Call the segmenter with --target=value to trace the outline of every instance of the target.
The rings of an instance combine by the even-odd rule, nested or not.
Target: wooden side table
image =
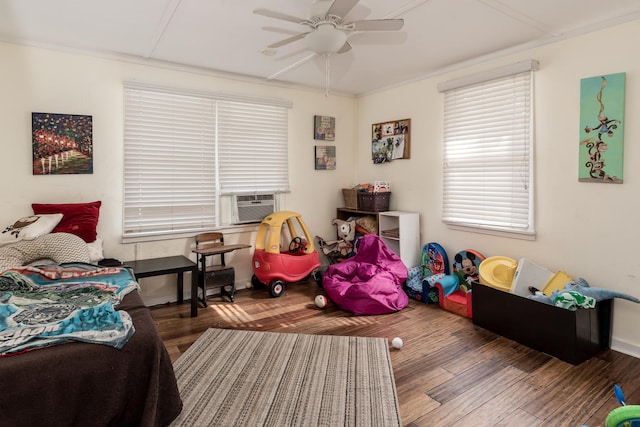
[[[223,257],[225,253],[236,251],[234,250],[250,248],[252,245],[244,244],[228,244],[202,249],[195,249],[191,252],[196,253],[200,264],[198,275],[199,286],[201,286],[203,290],[203,298],[206,308],[206,286],[204,286],[206,279],[207,264],[206,261],[207,256],[222,255]],[[223,285],[221,288],[221,293],[222,295],[226,294],[232,302],[234,301],[235,287],[235,283],[233,283],[231,291],[227,292]],[[227,266],[232,270],[233,270],[233,266]]]
[[[176,256],[156,258],[133,261],[124,261],[123,266],[132,268],[136,279],[171,274],[177,274],[177,300],[180,305],[183,301],[183,276],[184,272],[191,271],[191,317],[197,317],[197,281],[198,271],[197,264],[186,257],[181,255]]]

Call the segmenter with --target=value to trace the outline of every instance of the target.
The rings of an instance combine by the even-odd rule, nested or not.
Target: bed
[[[167,426],[180,413],[182,406],[171,361],[157,331],[149,310],[142,301],[133,274],[127,268],[103,267],[90,263],[86,242],[74,235],[65,233],[52,233],[0,247],[0,384],[3,394],[0,404],[3,424],[19,426],[36,425],[93,426]],[[76,339],[72,337],[81,316],[63,318],[64,326],[49,329],[38,322],[63,306],[57,295],[63,287],[65,295],[63,303],[80,304],[94,304],[91,309],[104,311],[101,298],[112,303],[107,319],[119,318],[124,326],[122,335],[114,332],[120,324],[105,332],[80,333]],[[51,309],[44,308],[31,316],[26,315],[32,299],[39,299],[38,303],[58,305]],[[34,257],[38,259],[47,258],[48,262],[29,260],[29,266],[23,266],[25,259]],[[92,294],[76,294],[78,287],[88,289]],[[23,314],[22,322],[15,321],[16,313]],[[93,335],[99,335],[98,343],[92,342]],[[37,333],[43,340],[30,339]],[[79,323],[95,322],[92,317]]]

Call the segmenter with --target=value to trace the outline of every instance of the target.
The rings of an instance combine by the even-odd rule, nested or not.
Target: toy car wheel
[[[275,298],[281,296],[284,291],[285,285],[283,281],[279,280],[274,280],[276,281],[272,281],[269,285],[269,292],[271,296]]]
[[[264,287],[264,284],[258,279],[256,275],[252,275],[251,280],[251,284],[254,289]]]

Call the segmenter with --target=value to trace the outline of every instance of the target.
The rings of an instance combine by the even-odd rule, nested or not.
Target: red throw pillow
[[[101,200],[96,202],[71,204],[31,204],[35,215],[46,214],[62,213],[63,217],[59,224],[53,230],[53,232],[64,232],[74,234],[82,238],[85,242],[90,243],[95,241],[97,237],[96,227],[98,223]]]

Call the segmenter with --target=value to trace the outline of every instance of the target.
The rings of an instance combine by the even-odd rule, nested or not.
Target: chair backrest
[[[421,264],[423,268],[423,274],[424,278],[437,274],[443,274],[447,275],[450,274],[449,261],[446,251],[441,245],[435,242],[431,242],[423,245],[421,252]]]
[[[196,244],[196,249],[206,249],[220,246],[224,245],[224,238],[222,233],[218,232],[208,232],[206,233],[202,233],[195,236]]]
[[[460,280],[460,289],[466,292],[470,291],[474,283],[479,283],[479,266],[485,258],[480,252],[470,249],[466,249],[459,252],[454,256],[453,265],[453,274],[458,276]]]

